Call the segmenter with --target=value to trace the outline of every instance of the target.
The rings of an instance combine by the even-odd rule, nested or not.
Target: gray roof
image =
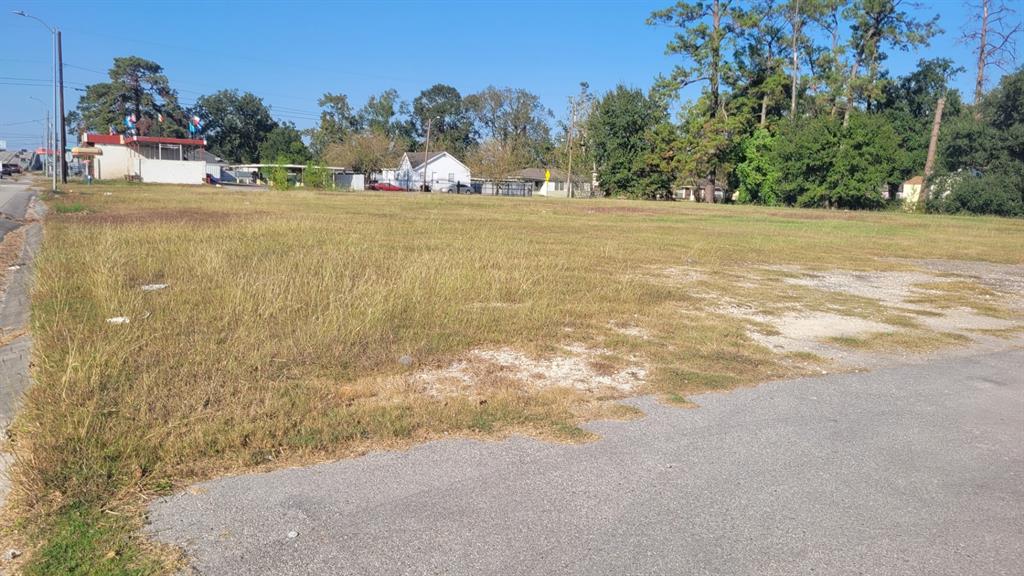
[[[409,157],[410,163],[413,168],[422,167],[424,163],[424,154],[423,150],[418,152],[405,152],[405,155]],[[429,163],[447,152],[443,150],[431,152],[427,162]]]
[[[202,160],[210,164],[227,164],[225,160],[213,154],[207,150],[203,148],[202,153]]]

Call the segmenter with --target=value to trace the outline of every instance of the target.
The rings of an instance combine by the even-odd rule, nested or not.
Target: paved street
[[[6,286],[0,285],[0,335],[6,335],[26,328],[28,323],[30,300],[30,269],[28,260],[42,242],[41,226],[37,223],[29,225],[26,231],[27,246],[23,250],[22,266],[17,270],[8,272],[9,276]],[[21,396],[29,384],[31,337],[23,334],[0,347],[0,439],[4,435],[18,408]],[[6,178],[0,181],[0,241],[11,231],[21,226],[33,194],[28,188],[28,181],[20,183]],[[0,506],[4,502],[9,486],[6,470],[10,463],[10,456],[0,450]]]
[[[150,529],[159,539],[184,545],[203,574],[830,574],[1018,575],[1024,573],[1024,351],[1017,350],[851,374],[769,384],[730,393],[698,396],[698,409],[668,408],[648,398],[636,400],[648,417],[634,422],[602,422],[588,426],[603,438],[587,445],[560,445],[519,438],[503,442],[439,441],[411,449],[311,467],[216,480],[153,504]]]
[[[0,242],[8,232],[17,228],[20,224],[17,220],[25,216],[32,194],[29,190],[27,183],[20,183],[5,177],[0,183]]]

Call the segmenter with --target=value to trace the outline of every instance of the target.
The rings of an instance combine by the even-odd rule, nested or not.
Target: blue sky
[[[22,0],[0,0],[0,139],[7,139],[9,148],[38,145],[45,108],[31,97],[49,101],[49,33],[38,23],[10,13],[22,9],[63,30],[67,109],[73,109],[82,86],[105,80],[105,72],[115,56],[137,55],[160,62],[184,104],[221,88],[235,88],[262,96],[278,119],[292,121],[301,128],[312,126],[318,113],[316,101],[326,91],[346,93],[356,108],[370,95],[395,87],[407,101],[434,83],[450,83],[466,95],[489,85],[521,87],[536,93],[559,117],[565,114],[566,100],[585,79],[598,94],[621,83],[646,89],[657,74],[668,72],[679,58],[663,55],[672,29],[645,26],[644,21],[651,11],[669,5],[668,1],[584,1],[292,2],[113,2],[109,1],[49,2]],[[928,3],[919,11],[921,16],[939,13],[945,33],[919,52],[891,54],[888,66],[896,76],[912,69],[921,57],[949,57],[969,70],[956,79],[956,86],[969,95],[973,84],[971,50],[955,41],[969,13],[960,0]]]

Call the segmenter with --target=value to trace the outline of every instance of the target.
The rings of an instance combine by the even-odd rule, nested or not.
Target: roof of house
[[[924,183],[924,180],[922,176],[915,176],[902,183],[905,185],[920,185]]]
[[[422,167],[424,163],[424,152],[406,152],[403,154],[409,158],[410,164],[413,168]],[[434,161],[439,157],[448,153],[443,150],[431,153],[427,161],[427,163]]]
[[[202,151],[202,160],[209,164],[227,164],[225,160],[213,154],[204,148]]]

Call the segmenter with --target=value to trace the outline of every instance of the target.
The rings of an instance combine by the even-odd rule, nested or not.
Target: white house
[[[426,170],[424,170],[424,152],[406,152],[402,157],[397,169],[383,171],[380,180],[396,185],[407,190],[418,190],[424,185],[424,175],[426,175],[426,183],[431,191],[447,191],[448,187],[455,184],[470,185],[471,177],[470,169],[447,151],[433,152],[426,160]]]
[[[203,155],[206,141],[193,139],[97,134],[84,134],[80,140],[81,146],[99,148],[100,154],[90,155],[89,172],[96,180],[133,178],[143,182],[181,184],[203,184],[207,173],[207,163]]]

